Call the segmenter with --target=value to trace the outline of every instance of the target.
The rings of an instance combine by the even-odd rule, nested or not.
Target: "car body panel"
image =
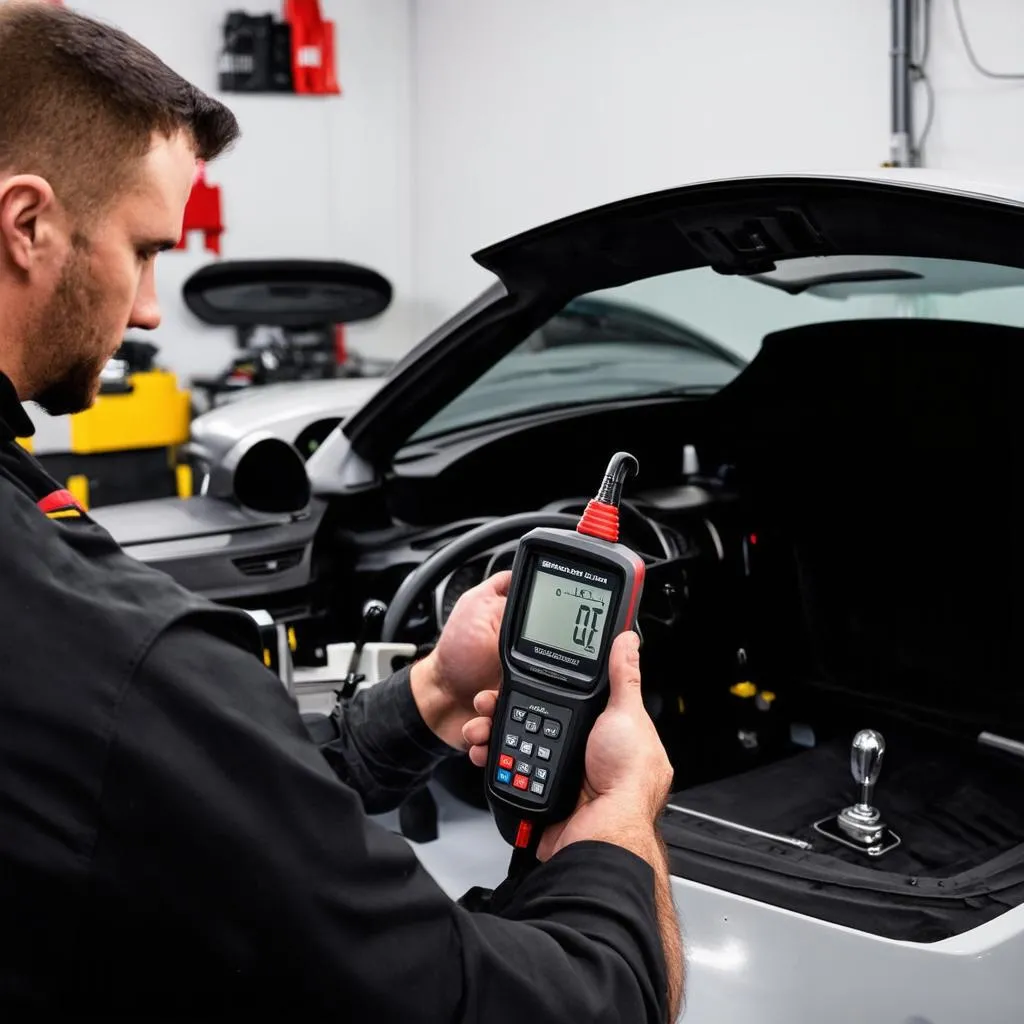
[[[682,1024],[718,1024],[749,1021],[758,1024],[866,1024],[1011,1024],[1024,1018],[1024,975],[1018,967],[1024,960],[1024,906],[1016,908],[968,932],[940,942],[923,944],[885,939],[785,910],[673,876],[672,891],[684,937],[686,964],[686,1001]],[[439,787],[432,787],[440,809],[441,833],[435,842],[411,844],[421,862],[454,900],[474,885],[494,887],[504,879],[510,851],[487,813],[465,806]],[[397,813],[378,818],[384,827],[397,828]]]

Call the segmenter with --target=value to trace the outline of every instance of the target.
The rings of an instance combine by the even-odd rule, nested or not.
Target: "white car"
[[[574,525],[613,451],[628,450],[640,461],[623,510],[623,541],[645,556],[648,576],[640,611],[646,700],[677,771],[663,822],[687,950],[686,1022],[854,1022],[1007,1024],[1024,1019],[1024,694],[1021,664],[1021,373],[1024,362],[1024,193],[902,172],[752,178],[702,183],[588,210],[495,245],[475,256],[497,279],[492,287],[351,403],[308,389],[250,397],[208,421],[203,496],[103,509],[95,513],[130,550],[218,599],[260,610],[295,630],[295,682],[330,675],[330,650],[368,636],[361,617],[370,598],[388,604],[379,640],[408,655],[428,648],[461,591],[510,562],[518,537],[535,525]],[[416,848],[452,895],[501,880],[509,855],[487,814],[479,771],[457,761],[438,779],[439,837]],[[608,303],[686,333],[693,341],[619,328],[586,303]],[[304,428],[335,417],[307,460],[294,448]],[[546,329],[570,343],[537,343]]]

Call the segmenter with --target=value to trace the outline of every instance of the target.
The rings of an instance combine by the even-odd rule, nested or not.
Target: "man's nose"
[[[158,297],[152,292],[147,295],[139,295],[132,309],[129,321],[128,328],[136,328],[144,330],[154,330],[160,325],[162,317]]]

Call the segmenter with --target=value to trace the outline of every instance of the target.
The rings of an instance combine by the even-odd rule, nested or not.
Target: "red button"
[[[514,757],[504,754],[499,757],[498,764],[500,768],[507,769],[511,769],[514,765]]]
[[[520,774],[516,774],[513,779],[513,787],[522,790],[527,790],[529,781],[527,776]]]

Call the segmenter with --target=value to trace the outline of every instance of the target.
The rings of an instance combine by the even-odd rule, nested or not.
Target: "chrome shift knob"
[[[860,791],[857,802],[846,807],[836,815],[816,822],[814,826],[817,831],[831,839],[863,851],[870,856],[879,856],[900,845],[900,838],[882,820],[879,810],[873,804],[874,789],[880,775],[885,748],[884,737],[877,730],[865,729],[856,734],[851,745],[850,760],[851,774]]]
[[[869,793],[878,780],[885,750],[885,742],[883,736],[875,730],[865,729],[857,733],[853,740],[851,750],[851,772],[856,783],[862,788],[862,793],[866,788]],[[865,803],[870,803],[870,799],[861,799]]]

